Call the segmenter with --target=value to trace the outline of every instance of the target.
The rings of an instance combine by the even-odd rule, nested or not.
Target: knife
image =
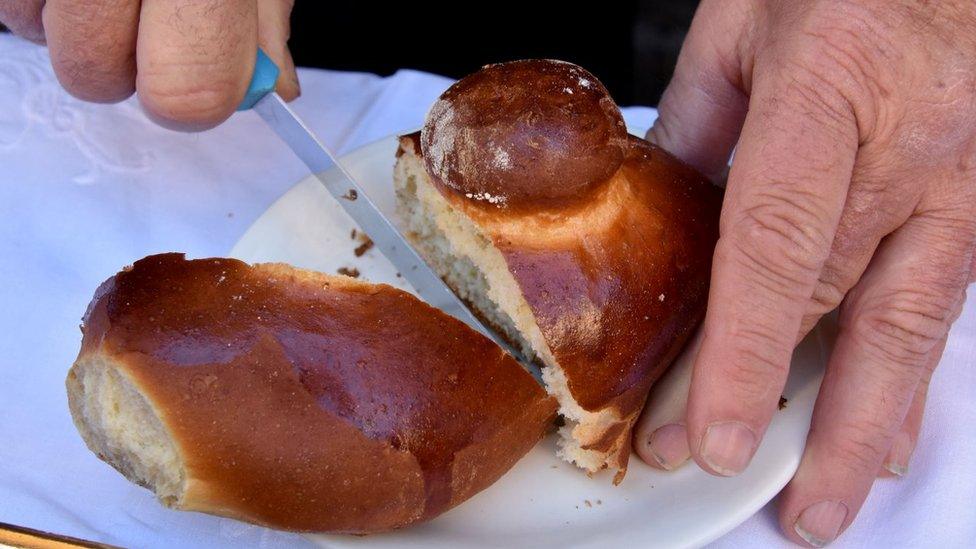
[[[238,110],[254,110],[306,165],[332,196],[370,238],[376,247],[394,266],[411,285],[422,300],[461,321],[488,337],[514,357],[524,363],[519,354],[502,338],[483,324],[425,262],[390,221],[380,211],[338,159],[310,130],[273,89],[280,70],[262,50],[258,49],[254,73],[246,95]],[[340,180],[324,177],[326,171],[334,167],[342,176]]]

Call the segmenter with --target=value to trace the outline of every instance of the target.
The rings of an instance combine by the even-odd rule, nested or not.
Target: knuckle
[[[830,4],[819,3],[799,31],[800,40],[811,47],[804,48],[803,59],[811,67],[816,67],[827,73],[842,72],[859,80],[881,72],[880,59],[887,55],[893,55],[896,51],[886,32],[880,31],[876,12],[857,3],[851,1]]]
[[[889,441],[886,435],[887,427],[881,424],[865,420],[847,421],[840,424],[835,435],[826,444],[827,455],[840,462],[842,468],[855,473],[868,473],[876,471],[881,461],[888,451]]]
[[[815,206],[816,200],[800,189],[794,188],[788,192],[768,193],[751,199],[751,204],[743,209],[730,232],[731,252],[759,278],[781,294],[789,296],[812,283],[821,269],[829,251],[832,238],[822,227],[826,213]]]
[[[875,296],[869,302],[857,307],[849,323],[862,344],[882,359],[882,363],[895,367],[918,368],[926,363],[926,357],[933,348],[947,334],[951,317],[951,306],[954,300],[945,289],[935,285],[919,285],[913,288],[906,287]]]
[[[838,79],[831,71],[822,67],[812,66],[802,58],[809,54],[804,55],[789,62],[787,70],[787,81],[786,92],[783,97],[790,109],[802,113],[809,124],[813,124],[821,131],[826,131],[831,135],[840,139],[847,139],[856,131],[857,121],[854,107],[842,90],[838,89],[836,83]]]
[[[787,69],[795,78],[795,90],[811,113],[834,125],[857,121],[862,136],[872,133],[883,99],[895,92],[896,84],[895,73],[900,65],[900,53],[888,14],[864,2],[842,0],[827,2],[814,2],[799,20],[786,63]]]

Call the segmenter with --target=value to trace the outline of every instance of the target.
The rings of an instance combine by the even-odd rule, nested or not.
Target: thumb
[[[659,116],[646,136],[648,140],[662,147],[704,173],[714,181],[724,179],[730,155],[739,135],[748,105],[748,98],[741,88],[741,66],[738,57],[741,30],[750,27],[744,23],[750,15],[742,6],[745,2],[724,2],[716,0],[704,0],[699,6],[682,48],[673,77],[659,103]]]
[[[300,96],[300,87],[294,62],[287,45],[290,34],[290,15],[295,0],[258,0],[258,41],[260,46],[279,68],[280,72],[276,85],[276,92],[288,102]]]

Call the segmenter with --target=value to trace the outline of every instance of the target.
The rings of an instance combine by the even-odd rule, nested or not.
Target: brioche
[[[589,472],[611,468],[618,483],[626,472],[632,428],[652,383],[674,358],[703,315],[707,293],[711,256],[717,237],[721,191],[700,174],[656,146],[627,134],[620,112],[601,83],[592,74],[573,64],[544,60],[528,60],[489,66],[451,86],[432,106],[422,131],[401,137],[394,177],[399,216],[412,243],[452,288],[526,356],[541,363],[548,392],[557,398],[565,424],[560,430],[559,455]]]
[[[100,286],[84,318],[82,349],[66,380],[70,412],[88,448],[132,481],[154,491],[164,506],[201,511],[294,531],[366,533],[392,529],[433,518],[493,483],[538,441],[555,415],[555,404],[528,373],[488,339],[453,318],[392,287],[270,264],[250,266],[234,259],[185,260],[181,253],[146,257]]]

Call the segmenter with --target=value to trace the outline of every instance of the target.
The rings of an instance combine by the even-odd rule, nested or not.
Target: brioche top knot
[[[491,65],[457,82],[439,97],[429,112],[421,134],[421,145],[427,171],[436,182],[471,199],[499,206],[527,204],[582,196],[589,189],[608,179],[621,165],[625,153],[627,133],[620,111],[605,88],[591,73],[574,64],[552,60],[525,60]]]

